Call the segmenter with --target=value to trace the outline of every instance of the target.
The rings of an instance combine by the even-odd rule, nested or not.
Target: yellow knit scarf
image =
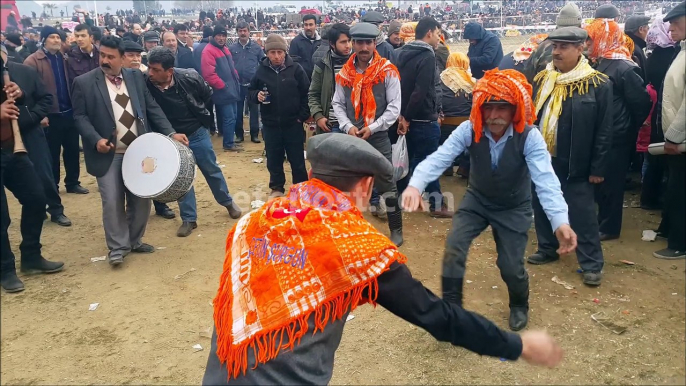
[[[551,154],[555,156],[555,149],[558,121],[562,108],[562,103],[576,91],[580,95],[587,93],[591,82],[595,86],[607,80],[607,76],[593,69],[583,55],[578,64],[572,71],[563,74],[556,70],[552,62],[547,65],[545,69],[535,76],[534,82],[538,83],[538,91],[535,100],[536,114],[541,117],[539,127]],[[543,114],[538,114],[543,107]]]

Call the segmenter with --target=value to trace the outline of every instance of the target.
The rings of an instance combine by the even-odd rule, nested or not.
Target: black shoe
[[[528,307],[518,307],[510,306],[509,326],[512,331],[519,331],[523,329],[527,326],[528,322]]]
[[[240,143],[244,142],[244,138],[242,137],[238,138],[240,137],[236,137],[235,139],[235,143]]]
[[[599,235],[600,241],[605,241],[614,240],[619,238],[619,235],[611,235],[605,234],[601,232]]]
[[[539,251],[538,251],[527,258],[527,262],[531,264],[537,265],[541,265],[551,263],[559,260],[559,256],[550,256],[546,254]]]
[[[257,136],[253,136],[252,138],[251,136],[251,142],[256,143],[261,143],[261,141]]]
[[[583,272],[583,283],[589,286],[598,287],[601,283],[602,277],[602,273],[600,272],[596,272],[586,271],[588,272]]]
[[[239,145],[235,145],[231,147],[223,147],[223,150],[226,152],[242,152],[243,150],[243,148],[238,146]]]
[[[197,223],[195,222],[183,221],[181,226],[180,227],[177,232],[177,236],[180,237],[185,237],[189,236],[192,232],[193,230],[197,228]]]
[[[30,263],[26,263],[22,262],[21,268],[21,272],[27,275],[41,274],[54,273],[62,271],[64,267],[64,262],[53,262],[49,261],[42,257],[40,257],[38,261]]]
[[[23,283],[14,272],[10,272],[12,273],[7,273],[3,275],[0,279],[0,284],[4,290],[8,293],[15,293],[23,291],[25,289]]]
[[[404,242],[402,231],[403,230],[391,230],[390,241],[398,247],[402,246]]]
[[[141,243],[141,245],[137,247],[132,249],[132,252],[139,253],[152,253],[155,251],[155,247],[149,244],[143,243]]]
[[[156,212],[156,215],[160,216],[166,219],[173,219],[175,218],[175,214],[170,208],[165,206],[165,208],[161,210]]]
[[[75,185],[71,187],[66,189],[67,193],[82,194],[88,194],[89,192],[89,190],[85,188],[80,185]]]
[[[52,216],[50,221],[56,223],[61,226],[68,227],[72,225],[72,222],[63,214],[58,214],[60,215]]]
[[[115,255],[117,256],[108,256],[108,263],[111,265],[109,266],[115,267],[120,266],[124,261],[123,256],[119,255]]]
[[[529,305],[528,301],[529,295],[529,285],[528,278],[523,281],[508,285],[509,303],[510,311],[509,322],[509,326],[512,331],[519,331],[525,328],[528,323],[528,315]]]
[[[442,296],[443,300],[449,303],[455,304],[462,308],[463,300],[463,278],[454,278],[442,277]]]
[[[231,218],[233,219],[237,219],[241,217],[242,216],[242,212],[240,208],[235,202],[236,201],[232,201],[232,203],[226,207]]]

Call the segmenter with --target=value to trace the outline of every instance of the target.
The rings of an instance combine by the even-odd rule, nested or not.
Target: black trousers
[[[285,192],[285,176],[283,164],[284,160],[284,155],[286,155],[291,166],[292,172],[292,183],[295,184],[308,180],[303,148],[304,134],[303,124],[299,122],[294,122],[289,124],[285,124],[279,127],[263,125],[262,135],[264,140],[267,160],[267,166],[270,176],[269,189],[278,191]]]
[[[80,170],[79,157],[79,135],[72,117],[67,117],[55,114],[49,115],[49,126],[46,130],[47,138],[52,159],[52,172],[55,183],[59,186],[60,178],[60,155],[62,155],[66,175],[64,181],[65,187],[68,189],[80,184],[79,179]]]
[[[11,249],[8,234],[8,229],[11,222],[5,189],[11,191],[22,206],[21,221],[20,227],[22,240],[20,246],[22,264],[37,262],[41,256],[41,247],[40,240],[44,218],[46,202],[43,187],[31,161],[26,153],[14,155],[11,151],[2,149],[0,153],[0,197],[0,274],[16,273],[15,262],[15,257]]]
[[[51,155],[45,135],[42,129],[38,128],[34,130],[30,130],[22,135],[23,140],[27,149],[29,157],[40,180],[47,200],[48,212],[53,217],[59,215],[64,214],[64,209],[53,175]]]
[[[633,152],[633,147],[628,145],[622,145],[611,148],[609,155],[608,166],[604,181],[595,187],[595,200],[598,206],[598,213],[597,217],[599,226],[599,232],[609,235],[620,235],[622,226],[623,207],[624,199],[624,191],[626,183],[626,177]]]
[[[443,261],[442,276],[449,278],[462,279],[465,275],[467,255],[472,242],[477,237],[490,225],[496,245],[497,257],[496,262],[503,280],[511,289],[518,289],[528,283],[528,275],[524,266],[524,258],[532,216],[530,200],[517,207],[505,209],[494,206],[484,200],[468,189],[453,218],[452,228],[447,238]]]
[[[668,248],[675,250],[682,251],[686,250],[686,163],[686,155],[682,154],[680,155],[662,155],[666,160],[669,169],[668,173],[668,182],[664,208],[662,217],[662,221],[659,227],[660,232],[667,234],[668,242]]]
[[[594,185],[586,180],[569,182],[562,174],[557,172],[563,194],[568,207],[570,226],[577,235],[577,247],[576,251],[578,262],[583,271],[598,272],[603,270],[604,260],[598,230],[598,224],[594,204]],[[538,243],[538,251],[548,256],[556,256],[559,243],[553,232],[552,227],[543,209],[533,186],[532,185],[534,220]]]
[[[663,178],[665,175],[666,167],[666,158],[663,156],[658,156],[652,155],[646,152],[645,156],[646,158],[644,162],[648,162],[647,168],[643,177],[640,201],[641,205],[656,208],[662,207],[663,199]]]
[[[235,130],[236,138],[244,139],[244,110],[249,110],[249,129],[251,138],[254,137],[258,137],[259,133],[259,105],[250,101],[248,97],[248,86],[241,86],[241,99],[237,103],[237,114]]]

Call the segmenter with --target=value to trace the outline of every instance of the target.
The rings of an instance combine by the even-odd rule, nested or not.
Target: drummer
[[[138,136],[153,131],[169,136],[187,146],[188,140],[185,134],[176,133],[162,111],[145,90],[143,74],[139,70],[123,68],[124,49],[119,39],[105,36],[101,41],[99,62],[101,67],[78,77],[73,82],[72,97],[75,124],[82,138],[85,162],[88,173],[96,177],[102,202],[103,222],[107,245],[109,249],[108,260],[112,267],[121,265],[125,256],[131,252],[142,253],[151,253],[156,250],[153,246],[142,242],[150,212],[150,200],[134,196],[125,187],[122,176],[122,163],[127,148]]]
[[[204,176],[217,202],[226,208],[231,218],[236,219],[242,215],[241,210],[233,200],[229,193],[226,181],[216,161],[216,156],[213,150],[208,129],[211,125],[211,116],[205,106],[212,94],[212,90],[195,70],[174,68],[175,57],[171,50],[165,47],[155,47],[148,54],[148,75],[146,83],[150,93],[163,110],[171,124],[177,131],[186,135],[189,140],[189,146],[195,157],[197,165]],[[197,226],[197,217],[196,200],[193,187],[189,192],[178,201],[182,222],[177,232],[177,237],[188,237]]]

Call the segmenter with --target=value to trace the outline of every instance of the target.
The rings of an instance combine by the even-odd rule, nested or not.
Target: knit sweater
[[[686,141],[686,74],[683,69],[686,68],[686,40],[680,42],[681,50],[671,65],[666,76],[663,87],[662,114],[662,125],[665,139],[673,143],[682,143]]]
[[[45,53],[51,65],[54,76],[56,88],[56,93],[59,106],[59,111],[62,113],[69,111],[72,107],[67,84],[67,79],[65,73],[65,67],[64,69],[65,62],[61,56],[61,52],[54,55],[46,50]],[[60,57],[56,56],[60,54]]]

